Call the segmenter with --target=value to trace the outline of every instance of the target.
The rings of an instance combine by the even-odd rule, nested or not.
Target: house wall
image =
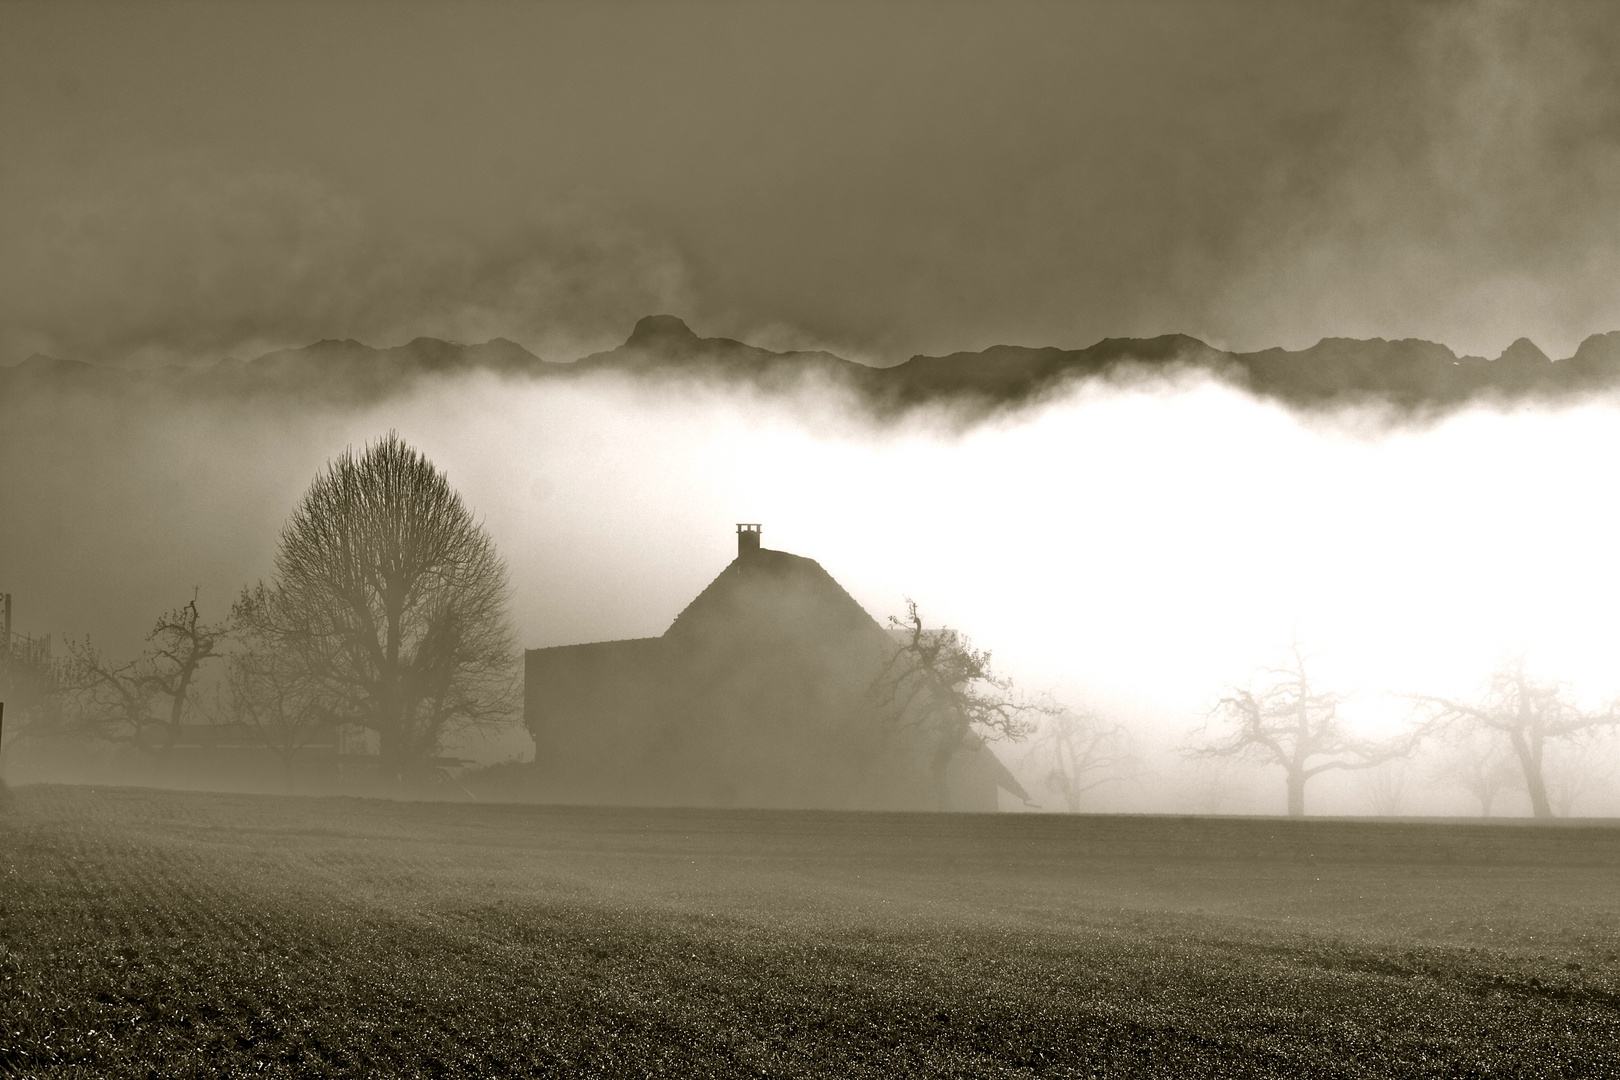
[[[786,553],[762,550],[740,556],[678,616],[664,637],[533,650],[526,654],[525,717],[536,744],[537,772],[546,798],[577,802],[866,809],[939,809],[940,802],[920,736],[889,726],[871,688],[895,644],[875,621],[817,563]],[[953,763],[949,779],[952,809],[995,810],[995,778],[977,761]]]
[[[670,693],[660,638],[584,644],[528,651],[525,656],[525,721],[536,744],[536,765],[548,794],[568,801],[657,802],[650,774],[660,721],[668,715]]]

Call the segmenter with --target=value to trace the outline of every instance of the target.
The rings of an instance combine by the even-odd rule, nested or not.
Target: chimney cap
[[[757,523],[737,523],[737,553],[739,558],[752,555],[761,549],[761,525]]]

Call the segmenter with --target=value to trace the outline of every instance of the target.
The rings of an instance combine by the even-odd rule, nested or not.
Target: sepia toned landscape
[[[920,3],[191,3],[13,2],[0,14],[0,1076],[1594,1077],[1620,1071],[1620,293],[1620,14],[1580,1]]]

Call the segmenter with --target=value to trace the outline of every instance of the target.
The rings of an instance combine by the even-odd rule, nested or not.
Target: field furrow
[[[1417,841],[1389,824],[1306,822],[1280,853],[1272,847],[1291,825],[1267,820],[1211,822],[1231,857],[1188,856],[1182,839],[1198,822],[1133,820],[623,811],[22,788],[0,824],[0,1073],[28,1076],[949,1076],[1620,1076],[1620,849],[1610,828],[1554,832],[1563,863],[1520,827],[1422,826]],[[1450,844],[1474,857],[1435,864],[1408,855]]]

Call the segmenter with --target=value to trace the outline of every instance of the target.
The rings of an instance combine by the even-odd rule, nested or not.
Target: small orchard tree
[[[293,789],[295,760],[300,751],[331,731],[334,703],[313,667],[299,662],[297,656],[270,643],[258,632],[244,631],[240,645],[230,658],[226,696],[228,716],[258,742],[275,753],[282,766],[288,791]],[[237,603],[236,614],[240,621],[265,601],[262,586]]]
[[[64,665],[52,657],[49,636],[41,640],[14,633],[7,640],[0,640],[0,768],[8,756],[5,749],[19,738],[60,732],[64,697]],[[9,803],[9,793],[4,780],[0,775],[0,810]]]
[[[196,705],[194,693],[203,664],[221,657],[230,631],[227,624],[205,622],[199,615],[195,590],[192,600],[161,617],[148,637],[149,647],[143,659],[144,679],[155,700],[161,703],[160,723],[170,746]]]
[[[67,639],[68,658],[66,663],[67,683],[73,726],[84,733],[114,740],[127,740],[145,748],[151,747],[144,735],[156,722],[150,690],[141,675],[139,658],[122,661],[110,659],[87,636],[81,639]]]
[[[1604,732],[1595,732],[1590,738],[1560,744],[1549,748],[1543,764],[1549,801],[1556,815],[1562,817],[1572,816],[1579,805],[1587,802],[1589,796],[1600,794],[1612,786],[1616,768],[1614,739]]]
[[[1546,772],[1546,760],[1549,747],[1580,742],[1620,722],[1620,715],[1613,706],[1600,710],[1584,710],[1577,705],[1569,684],[1536,676],[1530,669],[1526,654],[1522,652],[1505,657],[1489,674],[1480,694],[1470,701],[1427,695],[1410,696],[1431,726],[1453,732],[1484,735],[1506,743],[1518,765],[1534,818],[1553,818],[1554,814]]]
[[[1409,761],[1404,758],[1395,758],[1359,772],[1358,778],[1361,791],[1370,804],[1374,814],[1380,816],[1395,816],[1401,813],[1406,802],[1408,770]]]
[[[245,592],[236,609],[244,625],[306,691],[326,703],[328,719],[377,732],[383,770],[394,777],[421,776],[449,733],[462,726],[509,718],[514,704],[513,653],[506,616],[507,575],[490,537],[437,467],[391,432],[359,454],[348,449],[314,481],[282,530],[272,582]]]
[[[53,657],[49,635],[40,640],[13,633],[10,643],[0,642],[0,700],[5,703],[4,725],[0,729],[0,737],[9,739],[51,733],[59,730],[66,687],[67,671],[61,658]]]
[[[1044,717],[1039,721],[1024,759],[1025,765],[1038,770],[1045,788],[1057,794],[1069,813],[1079,812],[1088,793],[1106,785],[1124,780],[1134,773],[1138,765],[1129,730],[1122,723],[1106,721],[1091,711],[1064,709]]]
[[[1470,731],[1453,734],[1442,747],[1431,773],[1434,780],[1441,785],[1464,791],[1479,803],[1481,817],[1490,817],[1500,795],[1518,784],[1520,772],[1509,748],[1501,741],[1481,732]]]
[[[196,689],[204,665],[220,657],[230,632],[227,624],[206,622],[200,615],[195,592],[191,600],[160,617],[147,637],[148,647],[134,659],[121,662],[107,658],[88,638],[68,642],[67,680],[78,724],[103,737],[130,742],[161,760],[166,759],[180,735],[182,727],[197,713]]]
[[[893,726],[920,732],[929,748],[930,770],[940,809],[950,809],[947,771],[955,754],[985,741],[1025,739],[1034,729],[1035,717],[1055,710],[1023,701],[1014,694],[1011,681],[993,672],[990,652],[975,648],[969,639],[952,629],[926,627],[914,601],[909,600],[906,618],[890,616],[890,628],[897,644],[874,683],[879,703]]]
[[[1232,686],[1211,710],[1199,742],[1187,751],[1192,757],[1246,759],[1282,768],[1286,779],[1287,813],[1296,818],[1304,815],[1306,783],[1323,772],[1366,770],[1412,753],[1426,732],[1417,726],[1397,737],[1380,741],[1356,737],[1339,714],[1349,695],[1322,687],[1309,671],[1310,656],[1296,634],[1280,664],[1258,668],[1244,687]]]

